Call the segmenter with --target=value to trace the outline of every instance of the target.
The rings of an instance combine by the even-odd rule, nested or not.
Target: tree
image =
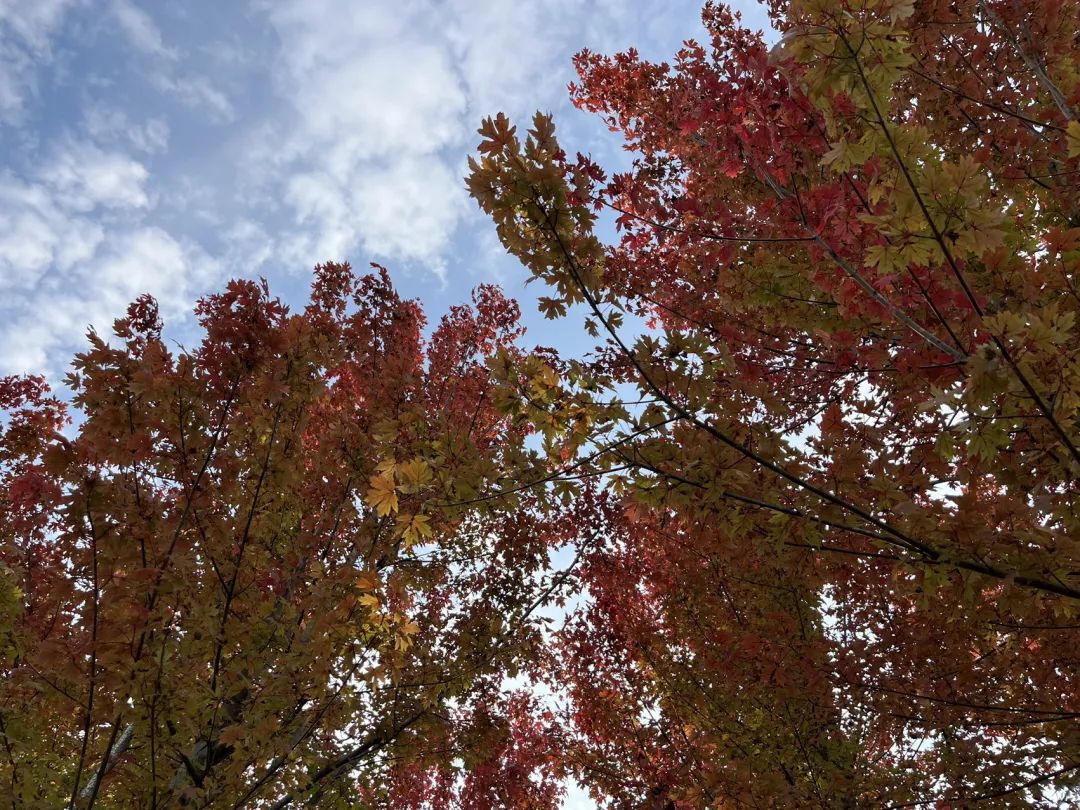
[[[610,177],[587,157],[564,154],[549,118],[539,114],[523,142],[504,115],[484,122],[468,185],[510,252],[551,289],[540,305],[553,318],[583,307],[600,351],[577,361],[520,349],[516,307],[486,286],[423,341],[419,307],[396,296],[382,272],[357,279],[344,264],[318,267],[309,305],[293,315],[260,284],[235,281],[196,310],[206,337],[195,351],[167,349],[153,300],[140,298],[115,325],[113,344],[92,333],[68,380],[72,413],[37,377],[0,380],[0,781],[15,806],[552,807],[569,772],[615,808],[1049,806],[1080,795],[1080,360],[1076,320],[1080,263],[1080,12],[1074,0],[778,0],[769,7],[781,40],[771,49],[723,6],[705,5],[708,48],[689,41],[671,64],[579,54],[575,102],[604,116],[636,155],[632,171]],[[523,691],[506,698],[506,679],[523,673],[551,688],[562,707]],[[569,606],[565,625],[546,632],[537,611],[553,603]],[[599,215],[614,217],[619,237],[607,246],[595,234]],[[571,566],[551,571],[551,549],[570,545]]]
[[[532,427],[501,413],[485,361],[494,355],[520,359],[517,307],[491,287],[479,287],[471,307],[454,307],[424,343],[420,308],[394,294],[384,271],[358,278],[346,264],[317,267],[309,305],[295,315],[256,282],[236,281],[196,309],[204,337],[196,350],[168,350],[154,300],[141,297],[115,325],[112,344],[93,332],[69,375],[70,410],[37,378],[0,379],[0,735],[0,791],[14,807],[282,807],[305,800],[320,807],[386,806],[404,768],[438,763],[452,785],[455,758],[463,756],[504,774],[482,794],[496,807],[505,795],[553,797],[561,790],[549,762],[528,759],[514,739],[522,724],[496,710],[503,678],[540,639],[536,610],[565,584],[565,575],[546,576],[549,547],[577,531],[576,515],[549,512],[541,490],[477,499],[478,492],[544,474],[546,455],[524,445]]]
[[[708,47],[689,41],[670,64],[645,62],[632,50],[612,58],[581,52],[572,95],[578,106],[601,114],[636,156],[631,171],[610,177],[587,157],[567,158],[549,117],[538,114],[523,143],[505,116],[485,120],[469,180],[471,194],[494,221],[504,245],[551,289],[540,305],[551,318],[583,306],[589,330],[604,337],[599,360],[574,366],[554,402],[590,415],[593,441],[566,468],[607,470],[609,487],[630,499],[621,530],[587,555],[583,577],[591,596],[538,671],[567,690],[573,731],[563,740],[566,761],[595,792],[625,807],[1050,805],[1080,789],[1080,510],[1080,336],[1076,323],[1080,266],[1080,10],[1073,1],[776,0],[769,6],[780,40],[772,49],[720,4],[705,5]],[[615,217],[619,239],[605,246],[594,232],[600,212]],[[626,408],[612,399],[627,383],[639,389],[641,404]],[[625,316],[644,318],[648,328],[632,330]]]

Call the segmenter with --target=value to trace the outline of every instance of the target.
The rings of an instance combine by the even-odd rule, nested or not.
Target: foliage
[[[968,0],[775,0],[769,8],[781,41],[771,49],[723,6],[705,5],[708,47],[689,41],[670,64],[581,52],[573,98],[580,108],[600,113],[635,155],[632,171],[610,177],[587,157],[567,158],[547,116],[538,114],[523,141],[505,116],[485,121],[468,185],[505,244],[550,291],[540,305],[550,318],[583,306],[590,330],[604,337],[601,357],[562,381],[554,404],[597,413],[590,447],[567,464],[607,472],[609,487],[630,499],[620,530],[587,554],[582,578],[592,599],[571,620],[539,670],[571,701],[564,753],[582,781],[623,807],[1031,805],[1077,789],[1080,760],[1080,513],[1079,150],[1080,12],[1075,2]],[[605,246],[595,233],[599,216],[614,217],[619,238]],[[614,400],[627,384],[637,386],[642,404],[626,408]],[[634,333],[631,315],[652,327]]]
[[[581,52],[573,101],[602,116],[635,156],[631,170],[617,175],[560,148],[550,117],[538,114],[524,139],[503,114],[484,122],[467,184],[506,246],[547,289],[540,308],[551,319],[584,314],[599,351],[575,361],[521,348],[516,306],[485,286],[423,340],[420,308],[394,294],[384,271],[357,278],[345,264],[318,267],[309,305],[293,315],[260,284],[236,281],[197,307],[204,340],[194,351],[167,349],[154,301],[141,297],[115,325],[111,343],[92,332],[69,377],[70,407],[37,378],[0,379],[0,776],[13,807],[284,806],[432,808],[554,807],[570,774],[614,808],[1046,806],[1080,796],[1080,290],[1080,11],[1075,0],[773,0],[769,8],[780,41],[771,49],[724,6],[705,5],[708,45],[688,41],[670,64]],[[566,622],[550,629],[541,616],[554,605]],[[615,222],[614,243],[600,240],[601,218]],[[554,568],[552,552],[570,549],[570,565]]]
[[[424,344],[420,309],[395,295],[383,271],[359,278],[344,264],[317,267],[309,305],[293,315],[259,283],[238,281],[201,301],[197,313],[205,336],[197,349],[173,353],[165,346],[154,301],[140,298],[115,325],[112,344],[92,332],[68,379],[77,426],[65,431],[68,412],[38,378],[0,380],[0,404],[6,413],[0,445],[0,790],[15,807],[281,807],[306,800],[321,807],[385,805],[400,763],[431,757],[439,743],[446,763],[461,754],[515,662],[539,640],[535,611],[563,582],[538,576],[560,531],[549,526],[537,496],[526,493],[465,504],[506,476],[536,476],[543,460],[525,446],[529,425],[496,411],[486,357],[518,357],[518,308],[489,286],[478,289],[472,307],[454,307]],[[548,762],[530,763],[488,789],[494,804],[540,779],[548,796],[559,792]],[[484,747],[505,747],[491,762],[517,763],[510,726],[484,731]]]

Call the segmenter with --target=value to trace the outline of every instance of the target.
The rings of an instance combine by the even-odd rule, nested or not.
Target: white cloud
[[[148,13],[128,0],[113,0],[110,7],[112,15],[121,30],[134,47],[147,54],[171,59],[176,57],[176,53],[165,46],[161,32]]]
[[[218,273],[220,268],[198,248],[182,244],[160,228],[140,227],[110,235],[107,248],[68,273],[51,275],[44,279],[16,311],[7,312],[0,330],[0,344],[6,348],[0,356],[0,373],[41,372],[57,373],[58,348],[70,349],[79,346],[79,338],[91,325],[106,336],[114,319],[124,312],[126,305],[140,294],[149,293],[155,296],[161,305],[163,316],[172,321],[187,315],[194,290]]]
[[[9,120],[18,120],[23,114],[27,98],[37,91],[37,70],[52,61],[51,39],[60,26],[66,12],[76,4],[77,0],[0,0],[0,117]]]
[[[261,267],[274,258],[273,241],[267,232],[259,223],[246,219],[241,219],[223,229],[224,244],[226,245],[223,261],[225,266],[231,268],[243,268],[250,274],[258,273]]]
[[[645,0],[632,4],[598,0],[547,0],[539,4],[508,0],[369,0],[361,5],[349,0],[264,0],[258,5],[276,32],[280,45],[273,71],[274,86],[288,105],[272,124],[250,132],[246,151],[249,178],[262,196],[283,202],[295,226],[281,236],[281,252],[299,267],[324,258],[343,258],[360,248],[380,259],[426,265],[441,273],[462,222],[472,211],[463,188],[464,158],[474,146],[480,118],[503,110],[522,122],[536,109],[567,108],[566,83],[573,78],[571,55],[581,47],[613,49],[627,45],[652,19],[675,17],[667,0]]]
[[[565,97],[565,82],[560,78],[568,73],[571,55],[581,44],[584,0],[548,0],[542,3],[521,3],[504,0],[450,0],[447,9],[446,36],[469,91],[471,116],[476,118],[502,111],[515,117],[531,114],[537,107],[544,107]],[[479,124],[470,122],[470,131]]]
[[[565,81],[537,81],[568,65],[569,48],[556,46],[585,0],[555,0],[540,7],[501,0],[376,0],[359,6],[346,0],[286,0],[261,5],[281,41],[274,82],[292,110],[276,127],[260,130],[248,149],[250,173],[259,176],[270,193],[286,202],[296,228],[282,236],[283,250],[299,267],[324,258],[344,258],[359,248],[379,258],[424,265],[441,274],[460,220],[469,210],[463,185],[464,155],[471,149],[480,116],[507,107],[516,112],[548,95],[564,94]]]
[[[373,169],[360,178],[352,193],[352,209],[359,218],[364,249],[380,256],[416,256],[425,258],[431,271],[442,277],[445,267],[445,252],[466,203],[462,187],[461,172],[453,170],[452,165],[433,156],[412,156],[396,161],[381,169]]]
[[[68,141],[54,150],[52,156],[32,178],[20,178],[9,171],[0,174],[0,290],[32,290],[46,273],[66,274],[92,257],[105,239],[105,230],[99,216],[108,211],[139,211],[150,207],[150,199],[145,187],[149,172],[143,165],[118,152],[106,152],[87,142]]]
[[[84,110],[81,128],[97,143],[121,143],[132,146],[145,153],[156,153],[163,152],[168,144],[170,129],[165,119],[158,117],[152,118],[141,124],[134,123],[123,110],[99,104],[92,104]]]
[[[287,180],[284,200],[294,211],[297,229],[281,241],[282,256],[290,266],[305,267],[325,259],[346,260],[357,246],[368,256],[406,258],[424,262],[426,269],[444,279],[446,266],[444,253],[462,212],[463,200],[458,190],[459,176],[442,161],[431,155],[411,155],[405,158],[386,162],[383,167],[373,163],[355,179],[352,188],[345,188],[329,174],[316,172],[293,175]]]
[[[150,75],[150,82],[159,91],[173,96],[188,108],[208,110],[216,123],[227,123],[235,120],[235,111],[232,103],[226,94],[213,85],[206,76],[194,75],[175,77],[158,72]]]
[[[252,0],[259,15],[223,13],[232,23],[208,38],[189,12],[162,15],[156,25],[157,6],[136,0],[0,0],[0,121],[17,121],[51,68],[56,87],[74,88],[72,69],[91,66],[77,81],[84,103],[71,109],[65,96],[44,100],[59,137],[25,126],[11,140],[21,151],[0,165],[0,325],[12,343],[4,363],[30,364],[68,349],[90,320],[106,328],[141,284],[157,284],[181,309],[227,270],[243,274],[307,268],[323,259],[379,260],[403,269],[426,267],[445,283],[451,270],[491,277],[507,266],[490,228],[467,199],[462,177],[481,117],[504,109],[520,123],[537,107],[555,110],[568,145],[591,144],[592,133],[575,133],[564,92],[573,51],[583,46],[610,51],[629,44],[654,25],[680,30],[696,2],[674,8],[665,0],[546,0],[540,3],[486,0]],[[146,118],[146,89],[157,90],[152,117]],[[182,233],[215,245],[216,259]],[[131,45],[116,54],[117,36]],[[158,268],[147,276],[137,272],[144,265]]]
[[[74,4],[74,0],[0,0],[0,19],[5,27],[34,51],[43,51],[47,49],[49,38],[65,12]]]
[[[104,238],[102,228],[98,223],[66,213],[50,189],[43,185],[25,182],[7,173],[0,176],[0,290],[9,296],[13,291],[31,289],[50,268],[61,273],[68,272],[75,264],[91,257]]]
[[[89,211],[97,207],[138,209],[150,207],[150,202],[145,186],[149,173],[144,165],[119,152],[107,152],[87,142],[71,142],[57,150],[53,158],[41,171],[40,176],[55,193],[55,202],[59,208],[80,211]]]
[[[393,157],[395,153],[422,154],[433,152],[455,141],[460,135],[460,122],[465,109],[465,96],[446,50],[420,41],[376,47],[363,47],[358,53],[298,75],[290,87],[292,101],[303,115],[301,126],[304,135],[336,148],[330,158],[344,161],[339,168],[346,168],[355,161],[381,157]]]
[[[268,183],[280,187],[297,228],[283,237],[283,251],[297,267],[328,258],[343,259],[360,246],[377,258],[406,260],[438,267],[461,212],[460,179],[439,156],[442,151],[459,145],[467,106],[466,90],[456,69],[448,42],[440,33],[436,6],[416,0],[367,2],[362,9],[340,0],[275,3],[265,9],[281,40],[275,83],[292,110],[284,127],[253,151],[252,170],[273,170]]]
[[[131,300],[146,291],[158,297],[164,314],[174,319],[188,312],[192,301],[221,271],[221,265],[201,248],[144,221],[155,206],[148,190],[149,172],[145,166],[122,152],[104,150],[91,143],[67,138],[55,144],[41,168],[26,178],[7,171],[0,173],[0,342],[0,372],[59,372],[57,361],[79,345],[81,336],[91,324],[105,333]]]
[[[345,258],[355,238],[353,216],[345,192],[340,183],[327,173],[312,171],[293,175],[286,181],[285,200],[294,211],[296,223],[299,227],[282,241],[286,263],[300,266],[325,259],[340,260]]]

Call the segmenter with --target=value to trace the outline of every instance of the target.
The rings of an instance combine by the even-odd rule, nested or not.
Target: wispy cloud
[[[174,59],[178,56],[174,49],[166,47],[160,30],[148,13],[135,5],[131,0],[111,0],[110,9],[113,18],[132,45],[139,50],[145,53],[169,59]]]
[[[58,209],[85,212],[98,208],[114,209],[121,208],[138,209],[147,208],[150,203],[145,184],[149,173],[144,165],[119,152],[107,152],[88,142],[70,141],[60,145],[55,149],[52,157],[39,173],[40,178],[50,190]]]
[[[292,225],[281,237],[283,256],[343,257],[357,250],[379,258],[425,266],[444,277],[448,251],[463,218],[470,211],[463,188],[464,159],[481,116],[503,109],[520,116],[562,99],[581,13],[592,5],[581,0],[554,0],[541,4],[510,3],[505,0],[374,0],[360,6],[347,0],[283,0],[259,5],[279,36],[280,48],[273,62],[274,85],[284,104],[278,125],[252,133],[249,168],[290,209]]]
[[[167,148],[170,130],[169,125],[163,117],[155,117],[141,123],[134,122],[122,109],[102,103],[88,103],[84,110],[80,127],[95,143],[120,144],[133,147],[143,153],[161,153]]]
[[[161,295],[166,312],[180,313],[225,275],[267,274],[279,289],[295,289],[299,272],[324,259],[378,260],[405,272],[410,289],[441,303],[445,289],[501,274],[516,279],[492,233],[465,196],[463,176],[480,117],[503,109],[521,122],[537,108],[556,110],[565,140],[574,147],[603,148],[603,126],[576,128],[585,119],[568,108],[565,91],[572,53],[582,46],[607,51],[633,43],[669,53],[696,16],[697,0],[546,0],[541,3],[487,0],[252,0],[250,5],[197,0],[191,4],[154,4],[137,0],[0,0],[0,146],[11,146],[0,165],[0,369],[57,367],[90,322],[105,329],[130,298],[147,291]]]
[[[69,142],[55,149],[51,159],[32,177],[22,178],[9,171],[0,175],[0,288],[9,291],[32,290],[47,272],[62,275],[71,271],[81,262],[92,257],[106,236],[98,209],[142,209],[149,206],[149,198],[145,189],[147,170],[139,163],[118,153],[105,152],[86,142]]]
[[[52,191],[44,185],[25,181],[8,173],[0,175],[0,288],[6,300],[32,289],[46,272],[67,273],[78,263],[91,257],[104,238],[103,227],[91,220],[73,216],[62,209]]]
[[[542,4],[501,0],[371,0],[359,5],[349,0],[268,0],[257,5],[275,30],[281,46],[271,64],[275,89],[284,103],[274,126],[251,132],[248,153],[250,174],[260,179],[268,193],[285,202],[293,221],[282,235],[282,255],[346,256],[358,250],[386,260],[426,266],[444,278],[451,245],[471,210],[463,191],[464,157],[472,146],[480,117],[504,110],[520,120],[539,108],[565,107],[565,83],[573,76],[569,58],[579,47],[624,47],[652,17],[693,21],[697,10],[672,16],[672,3],[650,0],[629,4],[599,0],[548,0]]]
[[[171,95],[178,99],[182,104],[191,109],[208,111],[216,123],[226,123],[232,121],[235,117],[234,107],[227,95],[213,83],[208,77],[196,74],[192,75],[175,76],[164,72],[155,72],[150,75],[151,84],[158,90]]]
[[[38,84],[38,72],[42,65],[51,61],[53,53],[51,40],[66,12],[76,4],[77,0],[0,0],[0,118],[10,121],[18,121],[22,116],[28,97],[36,93]]]
[[[74,337],[93,327],[106,334],[115,318],[122,314],[127,304],[140,294],[149,292],[157,297],[165,315],[174,322],[187,317],[193,292],[219,272],[217,264],[196,246],[180,242],[162,229],[150,225],[112,231],[90,258],[73,265],[66,274],[51,273],[24,295],[22,306],[7,312],[0,328],[0,372],[48,372],[58,375],[65,363],[55,350],[70,345]]]
[[[442,151],[461,143],[468,91],[457,68],[435,4],[381,0],[358,7],[341,0],[301,1],[269,5],[264,8],[282,43],[274,64],[275,87],[285,103],[281,128],[254,149],[253,171],[266,173],[267,183],[281,187],[294,226],[283,238],[286,255],[344,257],[358,248],[379,258],[421,263],[438,270],[461,212],[460,179],[450,168]]]
[[[49,158],[33,175],[21,177],[10,171],[0,174],[0,328],[0,372],[57,370],[56,348],[69,345],[91,325],[105,330],[131,299],[146,291],[158,296],[169,315],[184,316],[195,293],[219,271],[218,264],[197,245],[179,239],[144,219],[155,204],[148,190],[149,171],[143,164],[120,152],[106,151],[87,141],[63,139],[54,144]]]

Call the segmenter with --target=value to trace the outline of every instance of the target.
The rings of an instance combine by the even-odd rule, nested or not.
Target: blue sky
[[[572,54],[583,47],[608,53],[633,45],[648,57],[670,57],[683,39],[702,35],[697,0],[268,0],[168,3],[125,0],[0,0],[0,373],[43,372],[57,379],[91,323],[104,331],[134,296],[149,291],[159,298],[173,339],[192,337],[190,310],[195,299],[235,276],[265,276],[285,301],[303,302],[312,265],[326,259],[387,265],[399,289],[421,299],[434,317],[480,282],[495,281],[523,300],[532,342],[572,346],[574,330],[546,324],[536,315],[523,270],[503,254],[491,228],[462,190],[466,158],[476,144],[479,119],[500,110],[523,122],[537,108],[554,112],[564,144],[614,165],[626,162],[617,140],[597,119],[574,110],[566,100]],[[754,8],[748,19],[760,26],[765,18]]]

